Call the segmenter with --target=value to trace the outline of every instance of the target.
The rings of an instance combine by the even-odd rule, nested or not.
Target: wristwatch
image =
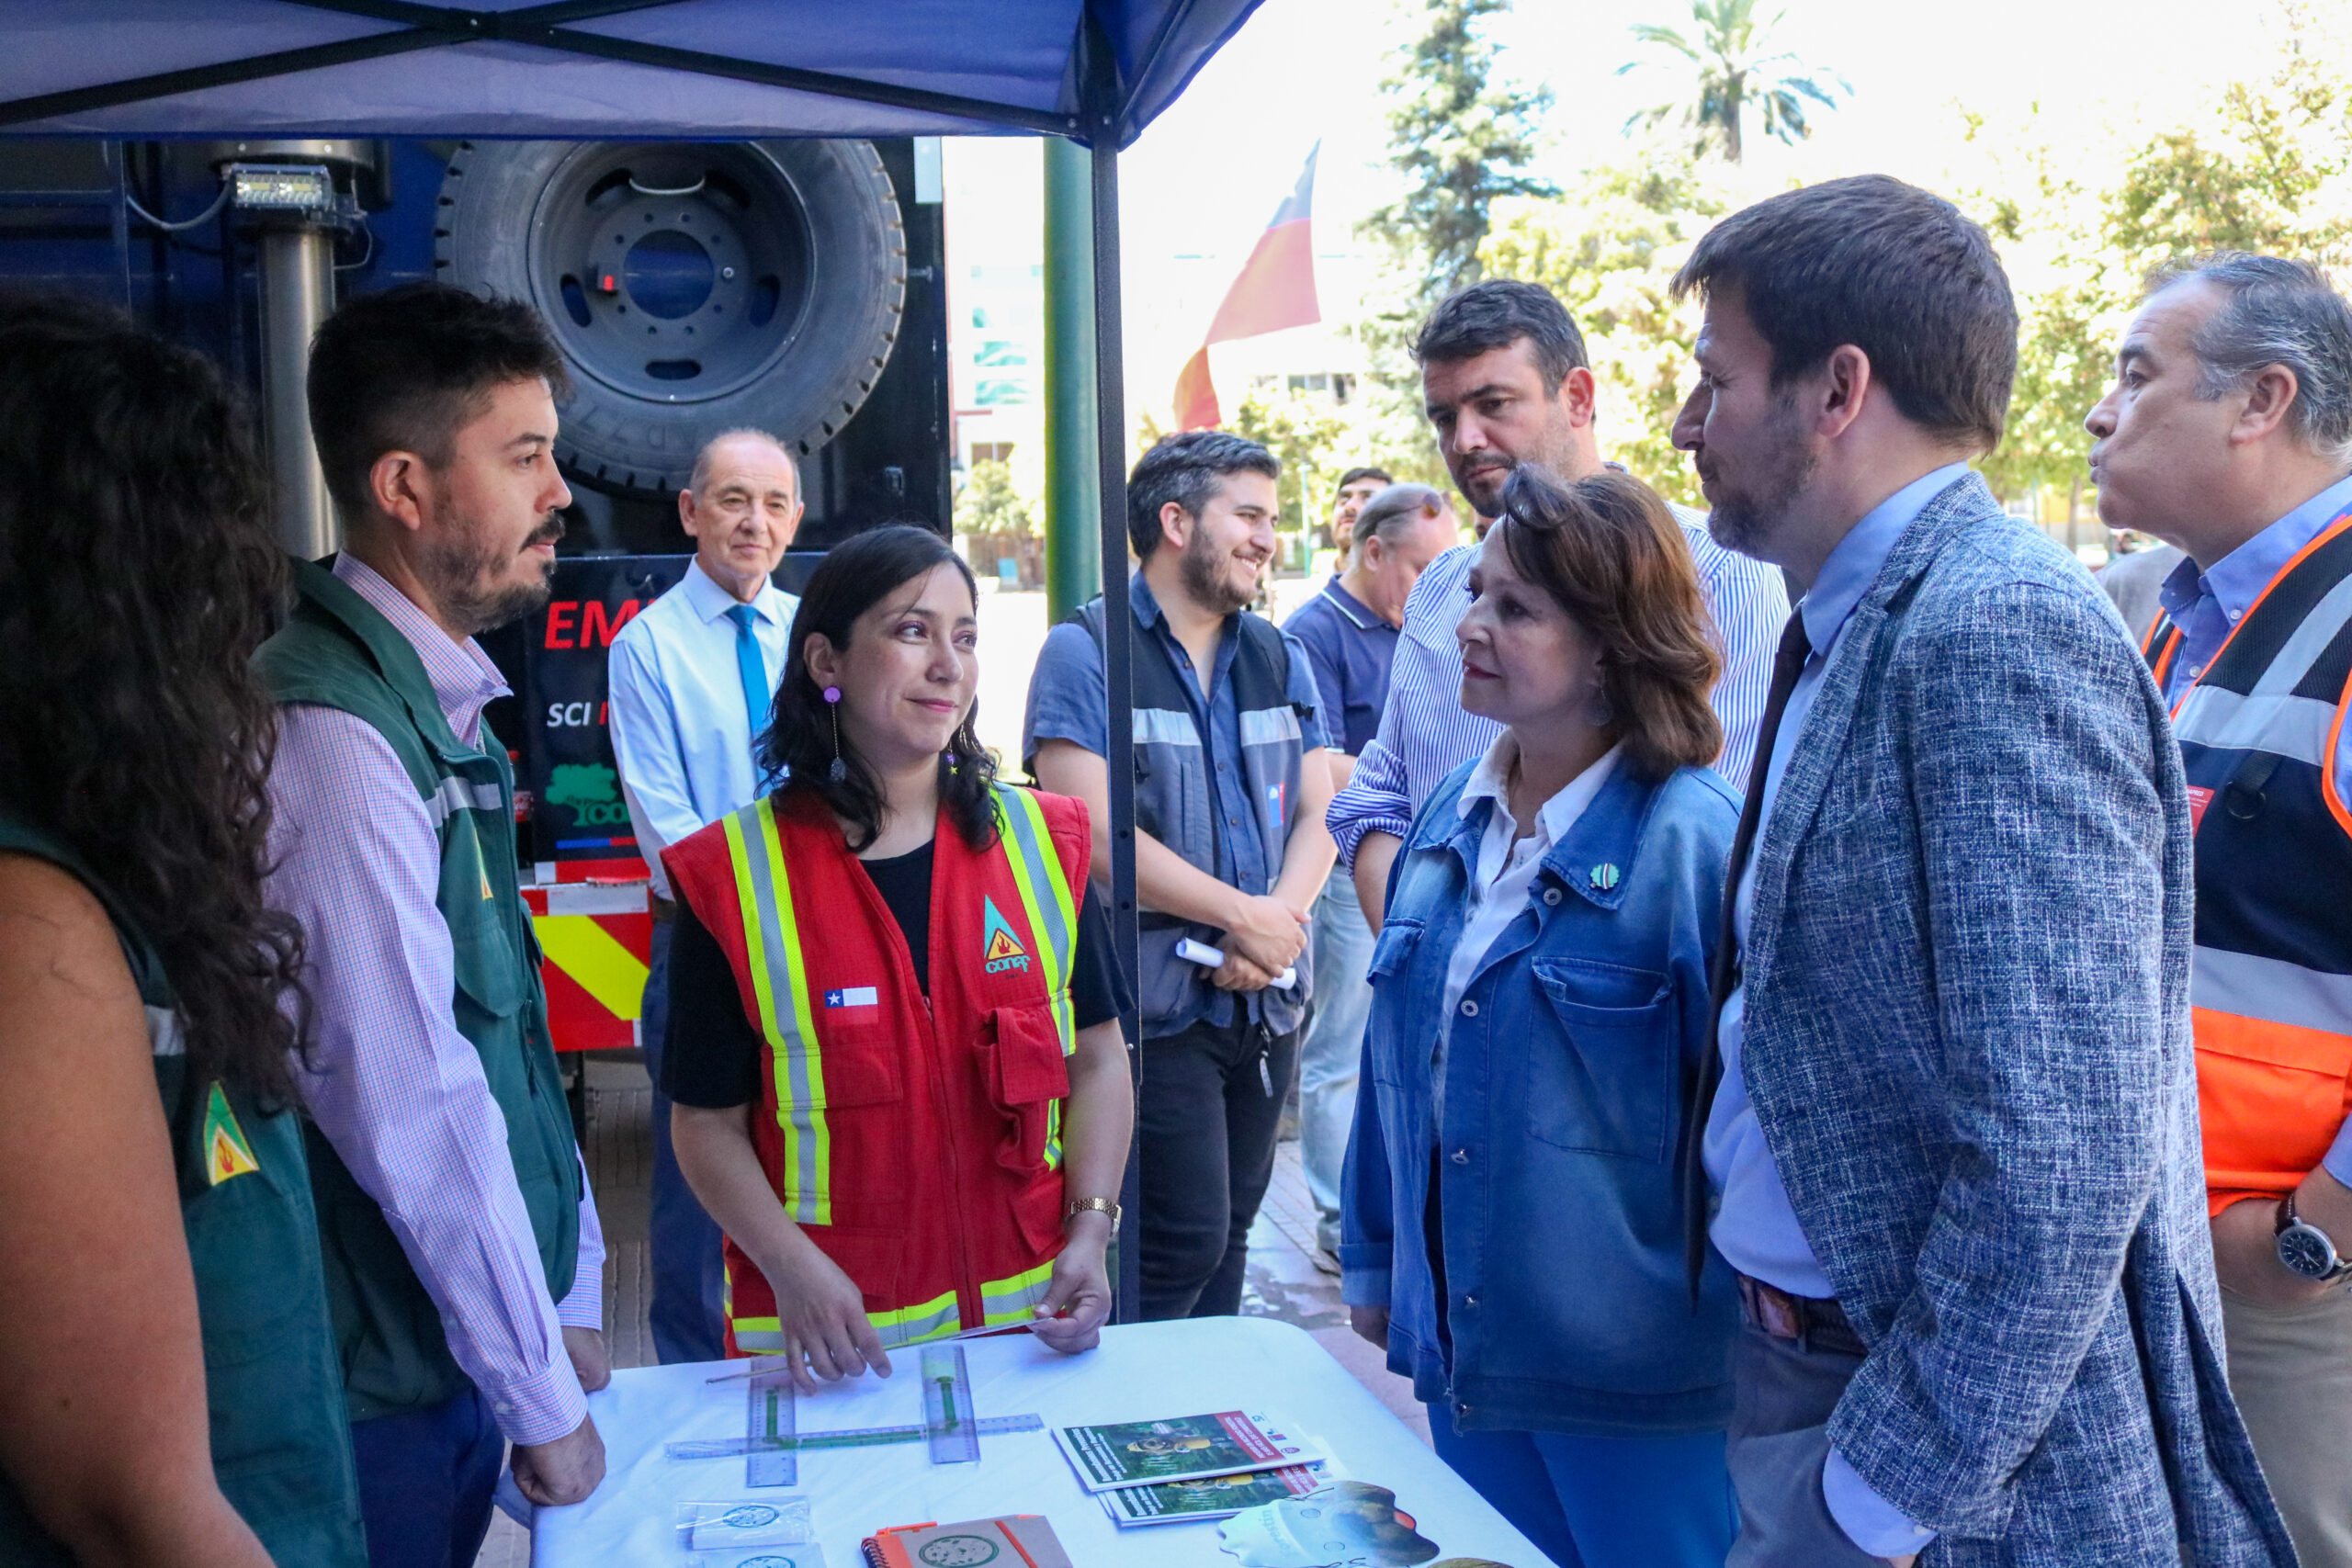
[[[2276,1246],[2279,1262],[2293,1273],[2317,1282],[2333,1282],[2352,1275],[2352,1262],[2340,1256],[2330,1235],[2298,1216],[2292,1193],[2283,1198],[2277,1221]]]
[[[1111,1199],[1095,1197],[1067,1200],[1065,1205],[1064,1221],[1081,1212],[1099,1211],[1106,1214],[1114,1232],[1120,1224],[1123,1211],[1121,1205]]]

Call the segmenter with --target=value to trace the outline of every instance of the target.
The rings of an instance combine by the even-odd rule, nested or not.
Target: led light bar
[[[230,165],[224,172],[229,182],[233,207],[243,211],[328,211],[335,206],[335,196],[329,169],[317,165],[239,164]]]

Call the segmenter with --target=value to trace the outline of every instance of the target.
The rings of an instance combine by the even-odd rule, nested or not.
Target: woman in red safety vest
[[[663,1073],[679,1167],[726,1236],[729,1353],[788,1356],[801,1383],[888,1370],[890,1349],[982,1325],[1024,1324],[1065,1353],[1091,1348],[1112,1304],[1105,1264],[1134,1114],[1107,919],[1087,897],[1090,829],[1081,802],[1000,784],[973,729],[978,596],[971,573],[935,533],[891,525],[835,547],[808,582],[760,760],[782,783],[774,794],[670,847],[662,857],[681,903],[671,952],[670,1047]]]

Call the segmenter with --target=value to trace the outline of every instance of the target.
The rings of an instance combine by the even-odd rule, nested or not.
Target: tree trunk
[[[2078,516],[2083,487],[2083,478],[2079,470],[2070,479],[2066,529],[2066,541],[2070,554],[2079,547]]]

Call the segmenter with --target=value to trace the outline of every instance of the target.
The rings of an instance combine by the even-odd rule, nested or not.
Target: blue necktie
[[[735,649],[740,678],[749,716],[751,736],[756,750],[759,736],[767,724],[772,703],[772,689],[767,680],[762,650],[754,632],[758,614],[752,605],[738,604],[725,612],[736,627]]]

